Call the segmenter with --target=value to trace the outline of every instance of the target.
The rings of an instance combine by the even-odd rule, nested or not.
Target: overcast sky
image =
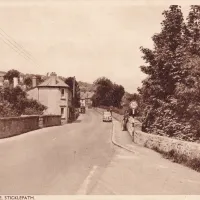
[[[152,42],[151,38],[153,34],[160,31],[160,24],[163,18],[162,12],[170,6],[159,0],[159,4],[154,1],[144,1],[108,0],[110,1],[102,0],[97,1],[91,0],[86,1],[76,0],[72,1],[66,0],[45,1],[43,0],[28,1],[8,0],[4,1],[0,0],[0,70],[8,70],[13,68],[25,73],[32,73],[45,74],[53,71],[60,75],[65,77],[72,76],[76,76],[77,80],[92,82],[97,78],[103,76],[110,78],[112,81],[123,85],[128,92],[135,92],[140,85],[145,76],[140,70],[139,66],[143,64],[142,55],[139,50],[139,46],[152,47]],[[4,32],[11,37],[31,54],[39,64],[39,67],[33,62],[26,60],[9,46],[9,41],[6,41]],[[183,14],[187,14],[189,6],[183,5]],[[169,5],[171,1],[167,1]]]

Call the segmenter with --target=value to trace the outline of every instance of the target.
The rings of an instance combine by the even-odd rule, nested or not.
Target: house
[[[90,107],[92,106],[92,97],[94,93],[95,92],[81,92],[80,95],[80,102],[81,106]]]
[[[62,115],[61,116],[62,122],[64,123],[69,122],[70,118],[71,118],[72,100],[72,95],[67,84],[56,75],[56,73],[51,73],[45,81],[38,85],[37,84],[36,76],[32,78],[32,85],[33,87],[27,91],[28,95],[28,97],[37,100],[42,104],[48,107],[44,114]]]

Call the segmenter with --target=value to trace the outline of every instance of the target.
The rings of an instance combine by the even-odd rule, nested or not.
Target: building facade
[[[92,107],[92,97],[94,93],[95,92],[81,92],[80,97],[80,105],[88,108],[91,107]]]
[[[69,86],[62,80],[58,77],[57,77],[56,73],[51,73],[51,75],[42,83],[38,85],[36,83],[36,77],[33,77],[32,81],[33,87],[29,90],[27,91],[29,99],[30,98],[32,98],[39,101],[39,102],[47,107],[47,110],[43,113],[46,114],[61,115],[62,122],[65,123],[69,122],[70,118],[71,118],[72,100],[72,95],[70,91]]]

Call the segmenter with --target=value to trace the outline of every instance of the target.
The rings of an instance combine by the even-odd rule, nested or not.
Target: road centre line
[[[93,166],[93,167],[89,174],[86,178],[83,183],[79,189],[77,193],[77,195],[86,195],[88,188],[90,182],[94,174],[98,167],[97,166]]]

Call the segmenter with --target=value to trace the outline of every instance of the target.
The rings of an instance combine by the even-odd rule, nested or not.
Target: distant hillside
[[[93,84],[85,82],[80,81],[78,82],[80,89],[81,93],[81,97],[84,97],[84,95],[89,94],[89,96],[92,96],[95,90],[95,86]],[[130,102],[134,97],[134,95],[127,92],[126,91],[122,99],[122,105],[126,107],[128,106]]]
[[[95,90],[95,88],[93,84],[85,82],[79,81],[78,80],[79,87],[81,92],[94,92]]]

